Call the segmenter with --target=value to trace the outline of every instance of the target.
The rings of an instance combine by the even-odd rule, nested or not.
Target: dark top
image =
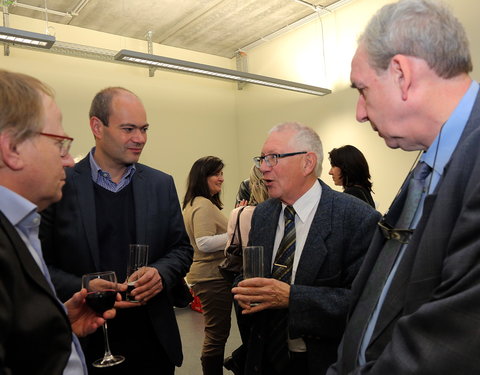
[[[344,193],[349,194],[358,198],[367,203],[374,208],[375,208],[375,204],[369,190],[359,185],[355,185],[353,186],[349,186],[345,187],[344,192]]]
[[[137,243],[135,232],[135,209],[133,195],[132,184],[128,184],[125,188],[118,192],[112,192],[95,183],[94,186],[96,217],[97,230],[100,261],[100,269],[104,271],[111,270],[115,271],[119,282],[123,282],[126,277],[126,265],[128,261],[128,244]]]
[[[240,184],[236,199],[236,205],[237,205],[243,200],[249,201],[250,197],[249,179],[244,179]]]

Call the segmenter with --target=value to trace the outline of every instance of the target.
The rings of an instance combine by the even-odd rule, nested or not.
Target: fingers
[[[107,319],[111,319],[115,317],[116,316],[116,312],[115,307],[104,312],[102,318],[106,320]]]
[[[116,302],[114,306],[115,309],[123,309],[137,307],[141,305],[141,303],[130,302],[126,301],[118,301],[120,302]]]
[[[158,272],[158,270],[152,267],[145,267],[145,271],[141,277],[136,281],[134,290],[130,293],[134,298],[142,303],[145,303],[163,290],[163,284],[162,279]]]
[[[121,292],[125,292],[127,290],[128,286],[126,283],[121,283],[123,284],[118,283],[117,286],[117,291]]]
[[[280,308],[288,308],[290,289],[290,285],[275,279],[254,278],[241,281],[237,287],[233,288],[232,291],[234,298],[244,310],[243,313],[252,313],[271,308],[279,309]]]

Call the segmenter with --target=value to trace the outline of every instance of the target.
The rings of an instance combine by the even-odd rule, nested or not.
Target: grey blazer
[[[350,331],[348,325],[339,352],[339,362],[327,374],[374,374],[383,375],[418,374],[425,375],[480,374],[480,155],[479,151],[480,137],[480,99],[478,95],[474,107],[465,129],[434,193],[426,197],[423,214],[399,267],[387,296],[366,354],[367,364],[361,368],[357,367],[357,348],[351,348],[349,337]],[[353,311],[384,242],[381,234],[377,231],[353,287]],[[402,207],[405,194],[401,194],[392,206],[386,219],[394,223]]]
[[[193,251],[184,227],[178,198],[172,177],[164,173],[141,164],[136,164],[136,170],[132,182],[134,200],[137,242],[149,244],[149,266],[157,268],[162,277],[165,290],[146,304],[153,325],[160,341],[173,363],[178,366],[182,363],[181,342],[173,309],[171,291],[175,284],[185,276],[192,262]],[[53,205],[42,214],[41,237],[44,254],[59,297],[64,300],[80,289],[82,274],[99,271],[99,256],[94,195],[94,189],[88,156],[67,171],[67,181],[64,187],[62,200]]]
[[[343,333],[351,293],[350,288],[359,268],[380,216],[378,212],[364,202],[352,196],[334,191],[321,181],[322,195],[303,249],[296,275],[295,284],[291,286],[288,314],[288,331],[291,338],[303,338],[307,345],[309,374],[322,375],[331,363],[336,360],[336,350]],[[264,246],[265,255],[266,275],[271,275],[270,267],[277,225],[281,209],[281,202],[276,199],[271,199],[257,206],[253,215],[249,244]],[[263,336],[264,323],[262,313],[252,316],[254,321],[247,355],[246,374],[255,373],[254,367],[261,367],[261,355],[264,344]]]

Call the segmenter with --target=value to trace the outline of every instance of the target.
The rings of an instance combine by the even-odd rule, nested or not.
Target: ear
[[[21,155],[21,144],[16,143],[13,137],[10,132],[6,131],[0,133],[0,156],[1,160],[5,166],[12,170],[21,170],[25,164],[23,159]]]
[[[412,65],[409,57],[401,54],[396,54],[391,60],[389,68],[391,74],[401,93],[402,100],[405,101],[408,99],[410,91],[412,85],[413,73]]]
[[[303,162],[303,172],[304,176],[310,175],[312,172],[313,174],[317,163],[317,155],[313,152],[308,152],[308,153],[304,155]]]
[[[103,128],[104,126],[100,119],[94,116],[90,118],[90,126],[93,134],[96,139],[101,139],[103,135]]]

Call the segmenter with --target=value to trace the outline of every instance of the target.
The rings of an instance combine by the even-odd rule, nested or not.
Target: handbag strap
[[[235,236],[238,231],[239,245],[242,246],[242,241],[241,234],[239,226],[240,222],[240,216],[245,206],[243,206],[239,211],[237,217],[237,219],[234,232],[232,238],[231,244],[233,244],[235,241]]]

